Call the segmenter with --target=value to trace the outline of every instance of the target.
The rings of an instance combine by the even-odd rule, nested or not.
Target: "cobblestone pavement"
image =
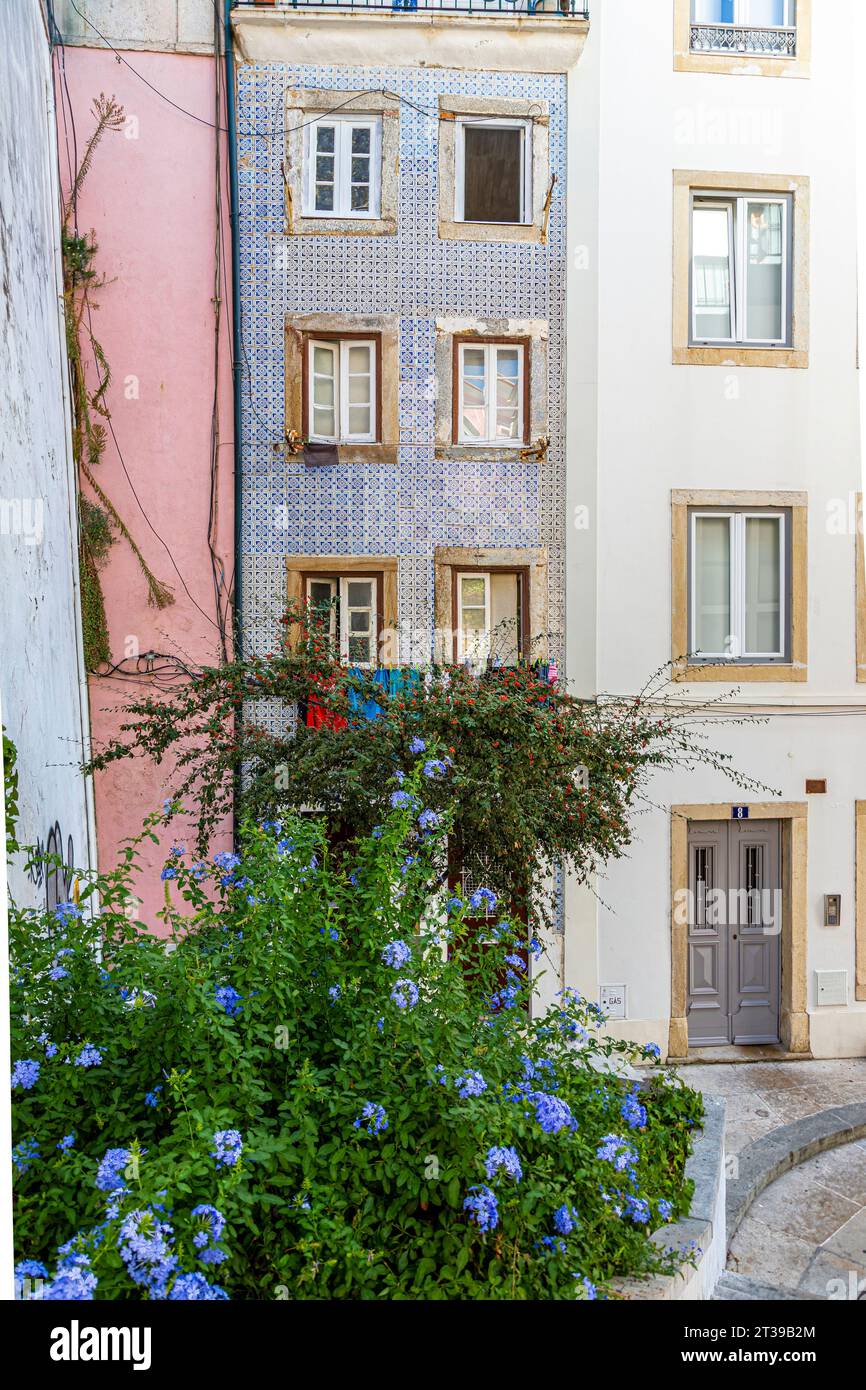
[[[775,1180],[754,1202],[731,1243],[727,1269],[769,1287],[818,1298],[855,1298],[866,1289],[866,1139],[812,1157]],[[824,1061],[737,1063],[683,1067],[680,1072],[689,1085],[727,1100],[726,1152],[734,1155],[770,1131],[836,1105],[866,1101],[866,1058]]]

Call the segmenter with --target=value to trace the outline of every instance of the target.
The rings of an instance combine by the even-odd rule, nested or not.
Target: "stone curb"
[[[764,1189],[780,1175],[820,1152],[866,1137],[866,1101],[830,1108],[774,1130],[749,1145],[737,1156],[737,1178],[728,1176],[726,1202],[727,1241],[729,1245],[748,1210]]]
[[[694,1191],[689,1215],[654,1232],[652,1241],[663,1247],[681,1248],[695,1246],[699,1251],[696,1268],[685,1265],[681,1273],[673,1276],[657,1276],[647,1280],[630,1279],[615,1281],[614,1288],[624,1299],[646,1301],[691,1300],[708,1299],[723,1268],[727,1249],[724,1226],[725,1166],[724,1162],[725,1102],[722,1097],[704,1096],[704,1123],[695,1140],[694,1149],[686,1164],[685,1177],[694,1181]]]

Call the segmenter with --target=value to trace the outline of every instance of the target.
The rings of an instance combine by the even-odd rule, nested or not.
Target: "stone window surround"
[[[374,575],[380,579],[380,610],[377,616],[379,660],[388,664],[396,664],[398,660],[398,560],[395,556],[369,555],[293,555],[285,556],[287,582],[286,591],[287,600],[304,605],[304,579],[311,575]],[[296,624],[288,630],[287,637],[290,650],[297,644],[300,632]]]
[[[862,494],[856,494],[855,576],[855,643],[856,679],[857,683],[866,683],[866,573],[864,569],[863,501]]]
[[[854,997],[856,1001],[866,1001],[866,800],[855,800],[855,990]]]
[[[808,368],[809,361],[809,178],[804,176],[674,169],[673,174],[673,328],[672,361],[674,365],[706,365]],[[792,195],[791,347],[752,347],[737,343],[721,346],[699,346],[690,344],[691,193],[696,190],[788,194]]]
[[[441,239],[492,242],[516,242],[545,244],[551,189],[549,143],[549,105],[547,101],[518,98],[439,95],[438,234]],[[458,222],[454,220],[456,151],[456,119],[464,116],[531,120],[531,199],[532,221],[524,224]]]
[[[808,78],[810,74],[811,46],[811,20],[812,0],[797,0],[795,15],[797,36],[795,57],[778,57],[747,53],[740,54],[728,53],[692,52],[690,46],[691,0],[674,0],[674,51],[673,66],[676,71],[790,78]]]
[[[285,234],[290,235],[350,235],[362,236],[395,235],[397,230],[399,145],[399,104],[393,98],[374,93],[317,89],[289,88],[286,93],[286,146],[284,182],[285,208]],[[310,118],[327,114],[337,108],[341,117],[357,114],[361,116],[381,115],[380,214],[378,218],[304,216],[304,139]]]
[[[460,461],[509,462],[519,458],[522,451],[529,449],[547,434],[548,323],[543,320],[484,319],[473,317],[436,319],[435,366],[436,389],[435,426],[435,458]],[[528,405],[524,429],[525,443],[509,446],[455,443],[454,435],[455,343],[468,338],[496,342],[510,341],[523,344],[525,349],[524,374],[527,389],[524,398]]]
[[[525,572],[528,583],[528,594],[525,600],[529,639],[532,644],[529,659],[545,659],[547,651],[548,615],[548,556],[546,548],[435,547],[433,556],[434,576],[435,660],[443,665],[455,661],[456,639],[454,619],[455,608],[453,578],[455,572],[475,569]]]
[[[671,491],[672,641],[672,676],[675,681],[706,682],[733,684],[744,682],[802,682],[808,679],[807,595],[808,557],[807,525],[808,494],[804,492],[688,490],[675,489]],[[766,507],[789,509],[791,517],[790,632],[790,662],[749,663],[739,662],[721,663],[705,662],[689,664],[685,659],[689,649],[689,510],[703,507],[759,508]]]
[[[781,950],[780,1035],[782,1047],[790,1053],[810,1053],[810,1021],[807,1009],[808,859],[808,815],[806,802],[766,802],[749,804],[749,819],[778,819],[781,830],[782,917]],[[671,995],[668,1057],[681,1059],[688,1056],[687,984],[688,978],[688,923],[679,921],[678,892],[688,884],[688,825],[691,820],[730,820],[730,804],[671,805]]]
[[[399,418],[398,395],[399,382],[398,315],[354,315],[323,313],[287,314],[285,321],[285,428],[304,438],[303,423],[305,418],[306,352],[309,338],[319,335],[348,335],[378,337],[381,345],[377,389],[381,437],[378,442],[352,442],[337,444],[339,463],[397,463],[399,441]]]

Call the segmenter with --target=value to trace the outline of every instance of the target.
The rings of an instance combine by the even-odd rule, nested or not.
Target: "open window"
[[[363,668],[376,667],[381,629],[382,575],[351,572],[346,574],[311,573],[304,576],[306,602],[315,627],[327,636],[343,664]]]
[[[452,580],[455,603],[454,661],[477,668],[488,665],[501,666],[515,666],[525,650],[528,600],[528,576],[526,570],[476,570],[454,571]]]
[[[381,402],[380,383],[381,338],[355,335],[324,337],[310,335],[307,340],[305,357],[304,434],[314,441],[357,444],[376,442],[380,437]]]
[[[480,223],[525,224],[531,220],[532,161],[531,138],[531,121],[524,119],[504,119],[465,117],[458,119],[456,128],[455,221]]]

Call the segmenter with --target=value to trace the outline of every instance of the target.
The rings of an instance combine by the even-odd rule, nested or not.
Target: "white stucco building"
[[[607,985],[621,1002],[616,1030],[681,1057],[688,1047],[768,1043],[789,1052],[842,1057],[866,1052],[866,657],[861,549],[856,524],[860,476],[857,355],[855,129],[856,49],[839,38],[853,21],[851,5],[768,0],[678,0],[653,6],[609,0],[594,7],[587,44],[569,89],[568,514],[588,507],[589,527],[569,530],[567,576],[568,676],[579,694],[633,694],[663,661],[680,658],[670,698],[696,707],[725,694],[724,712],[761,723],[708,722],[708,738],[741,771],[772,789],[763,793],[706,768],[658,776],[634,825],[634,844],[590,892],[570,890],[566,922],[565,977],[594,998]]]

